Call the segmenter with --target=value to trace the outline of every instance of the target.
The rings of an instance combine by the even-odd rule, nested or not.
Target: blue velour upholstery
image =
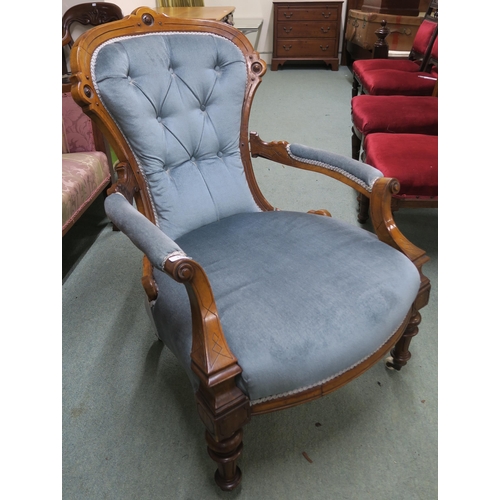
[[[247,73],[244,56],[233,43],[218,36],[199,33],[162,33],[120,38],[102,46],[93,56],[93,79],[99,95],[129,143],[147,182],[159,228],[166,236],[160,244],[150,242],[157,229],[140,214],[129,219],[118,214],[126,200],[118,194],[107,197],[106,212],[148,256],[158,269],[169,252],[184,252],[202,265],[212,286],[224,333],[243,370],[237,383],[253,402],[317,385],[353,367],[382,347],[406,318],[421,283],[417,269],[404,255],[378,240],[373,234],[327,217],[293,212],[262,212],[256,204],[247,185],[239,149],[240,123]],[[182,362],[196,387],[196,380],[190,369],[191,327],[190,309],[185,287],[155,269],[159,295],[151,307],[158,334]],[[346,171],[369,189],[380,173],[371,167],[336,155],[296,145],[289,149],[293,155]]]
[[[192,258],[201,263],[210,280],[216,300],[222,327],[229,345],[243,370],[238,383],[252,401],[291,392],[318,384],[352,367],[381,347],[401,324],[418,292],[420,281],[417,269],[404,255],[378,240],[373,234],[332,218],[304,213],[275,211],[234,215],[191,232],[178,239],[177,244]],[[161,291],[153,309],[153,316],[160,336],[190,372],[191,326],[189,302],[185,288],[158,271],[155,276]]]
[[[173,239],[197,227],[236,213],[259,210],[247,186],[239,150],[239,139],[242,105],[247,77],[245,60],[242,53],[234,44],[216,35],[163,33],[123,38],[104,46],[94,54],[94,79],[99,95],[131,145],[153,195],[158,226]]]

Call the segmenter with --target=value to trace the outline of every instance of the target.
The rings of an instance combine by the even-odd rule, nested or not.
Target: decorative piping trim
[[[286,147],[286,148],[289,155],[292,159],[306,163],[322,167],[327,169],[333,171],[340,173],[351,180],[360,185],[368,191],[371,192],[374,181],[369,185],[357,177],[343,169],[329,164],[318,161],[305,158],[299,157],[293,154],[290,149],[290,143]]]
[[[297,394],[311,389],[322,385],[340,376],[345,373],[354,368],[365,361],[382,348],[394,334],[401,326],[403,321],[392,333],[387,340],[371,353],[349,367],[339,372],[316,383],[297,389],[287,392],[275,395],[268,396],[260,399],[250,401],[250,405],[252,406],[269,401]]]

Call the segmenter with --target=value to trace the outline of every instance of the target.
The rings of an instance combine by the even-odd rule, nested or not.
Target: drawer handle
[[[328,50],[329,46],[330,45],[326,45],[326,47],[323,47],[323,45],[320,45],[321,50],[325,51]]]
[[[321,26],[321,31],[324,33],[328,33],[330,31],[330,27],[326,28],[326,29],[322,27]]]
[[[286,33],[290,33],[292,31],[292,27],[288,28],[287,27],[283,27],[283,29]]]
[[[292,45],[287,45],[289,46],[283,45],[283,49],[284,47],[285,51],[289,51],[292,47]]]
[[[285,12],[284,14],[285,18],[289,19],[293,16],[293,12],[291,13],[287,13]]]
[[[330,17],[331,13],[332,12],[328,12],[327,14],[324,12],[322,12],[323,17],[328,18]]]

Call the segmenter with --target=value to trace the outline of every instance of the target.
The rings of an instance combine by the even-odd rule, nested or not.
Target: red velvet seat
[[[432,95],[434,80],[427,78],[437,78],[436,72],[430,73],[430,61],[433,57],[432,67],[437,67],[437,34],[438,30],[437,15],[437,1],[435,0],[430,3],[429,9],[416,34],[410,54],[408,59],[404,60],[381,58],[355,61],[352,66],[353,78],[352,98],[361,93],[376,95]],[[380,44],[387,46],[384,39]],[[386,30],[386,35],[390,32]],[[383,21],[383,30],[385,26]]]
[[[424,72],[410,72],[395,70],[373,70],[365,73],[361,82],[364,93],[372,95],[380,95],[393,96],[397,95],[410,96],[432,96],[437,79],[435,74]]]
[[[438,137],[433,135],[415,134],[400,134],[375,133],[365,136],[365,162],[381,171],[387,177],[394,177],[400,182],[400,192],[393,197],[393,210],[403,207],[437,207],[438,199]],[[368,204],[360,204],[360,223],[364,215],[368,216]],[[361,212],[366,210],[366,214]]]
[[[411,133],[431,135],[438,135],[438,97],[420,96],[384,96],[360,95],[353,98],[351,102],[353,128],[352,143],[352,159],[359,159],[363,138],[369,134],[376,133]]]
[[[391,69],[395,70],[415,72],[421,69],[422,60],[428,50],[429,46],[433,40],[437,26],[436,22],[424,19],[417,32],[410,53],[409,59],[367,59],[354,61],[352,69],[354,74],[361,77],[367,71],[371,71],[381,69]]]

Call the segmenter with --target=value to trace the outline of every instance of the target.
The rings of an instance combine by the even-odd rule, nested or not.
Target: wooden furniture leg
[[[362,142],[361,139],[356,132],[356,128],[352,127],[351,146],[352,154],[352,158],[358,161],[360,157],[361,145]]]
[[[242,439],[242,430],[240,429],[231,437],[222,441],[217,442],[207,430],[206,434],[207,448],[210,457],[218,464],[218,468],[215,473],[215,482],[223,491],[230,491],[237,487],[240,483],[242,478],[242,474],[240,469],[237,465],[237,461],[241,454],[243,446]]]
[[[421,321],[421,314],[417,311],[415,311],[411,318],[403,335],[390,352],[391,356],[386,359],[386,365],[388,368],[392,368],[399,371],[404,366],[405,366],[411,357],[411,354],[409,348],[412,338],[418,334],[419,330],[418,326]]]

